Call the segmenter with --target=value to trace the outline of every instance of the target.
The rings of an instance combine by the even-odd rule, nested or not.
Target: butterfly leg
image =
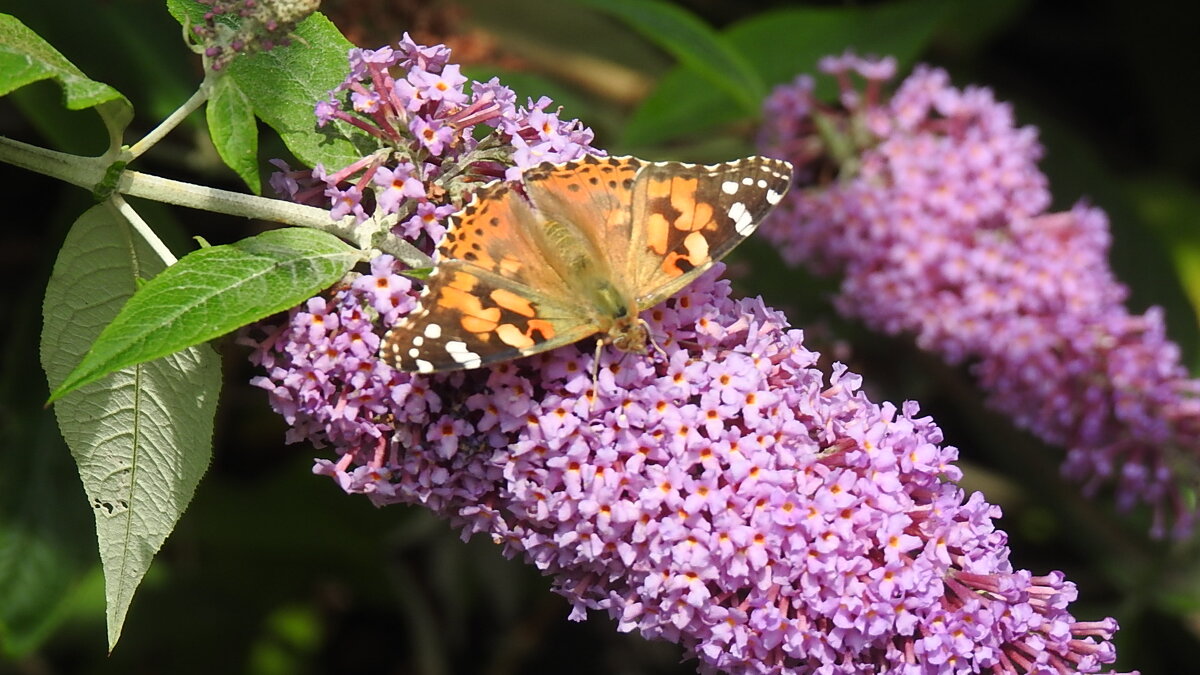
[[[606,342],[603,337],[597,337],[593,361],[592,376],[592,386],[591,393],[589,397],[588,412],[590,414],[597,398],[599,397],[598,375],[600,364],[600,358],[602,350]]]
[[[649,344],[664,360],[669,362],[669,357],[665,351],[654,338],[649,325],[645,320],[639,317],[638,320],[642,325],[645,330],[647,341]]]

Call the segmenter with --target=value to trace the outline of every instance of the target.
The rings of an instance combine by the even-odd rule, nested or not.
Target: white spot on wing
[[[732,195],[736,193],[739,188],[739,184],[735,181],[726,181],[722,183],[722,191],[726,194]]]
[[[480,366],[482,362],[479,356],[469,350],[464,342],[455,340],[446,342],[445,348],[447,353],[459,364],[465,368],[475,368]]]
[[[766,196],[767,201],[772,205],[779,203],[783,196],[783,194],[772,189],[767,191]]]
[[[734,222],[735,229],[740,235],[747,236],[754,230],[754,219],[742,202],[735,202],[729,209],[728,214]]]
[[[418,359],[415,363],[416,363],[418,373],[428,373],[433,372],[434,368],[432,363],[428,361]]]
[[[423,334],[431,339],[436,339],[440,338],[442,333],[441,326],[435,323],[428,323]]]

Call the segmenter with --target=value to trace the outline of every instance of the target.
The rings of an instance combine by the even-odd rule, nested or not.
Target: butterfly
[[[416,308],[388,330],[380,355],[398,370],[423,373],[475,368],[553,349],[599,334],[600,345],[611,344],[622,351],[646,354],[649,326],[638,315],[684,288],[746,238],[789,189],[793,167],[786,161],[756,156],[713,165],[647,161],[632,157],[587,156],[564,163],[543,163],[524,171],[519,186],[498,180],[479,189],[464,208],[453,215]]]

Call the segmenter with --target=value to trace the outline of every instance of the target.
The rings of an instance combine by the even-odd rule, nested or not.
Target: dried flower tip
[[[204,16],[204,24],[193,27],[192,31],[203,47],[208,65],[214,70],[222,70],[237,54],[271,50],[274,46],[289,44],[288,36],[300,22],[318,9],[321,0],[197,0],[211,8]],[[237,17],[236,23],[228,17]]]

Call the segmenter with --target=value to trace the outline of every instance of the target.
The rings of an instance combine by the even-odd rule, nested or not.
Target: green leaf
[[[346,166],[376,149],[375,139],[352,126],[341,122],[333,122],[320,129],[316,128],[315,105],[343,81],[349,72],[348,51],[352,45],[327,18],[320,14],[314,14],[298,25],[292,44],[234,59],[228,72],[248,96],[256,114],[280,135],[291,152],[309,167],[320,163],[330,168]]]
[[[1190,318],[1194,327],[1200,326],[1196,321],[1200,315],[1200,231],[1195,226],[1196,214],[1200,212],[1200,192],[1186,183],[1163,176],[1126,181],[1125,193],[1131,200],[1141,221],[1164,242],[1174,264],[1175,272],[1190,304]],[[1194,372],[1200,369],[1200,354],[1193,348],[1189,361]],[[1143,274],[1135,280],[1141,284],[1148,275]],[[1187,348],[1186,335],[1181,340]],[[1184,332],[1176,329],[1175,334]],[[1155,289],[1162,296],[1161,290]]]
[[[232,78],[246,97],[255,114],[275,130],[295,156],[309,167],[319,163],[329,168],[342,168],[378,148],[375,140],[364,132],[342,122],[333,122],[320,129],[316,127],[315,105],[343,81],[349,72],[348,52],[353,46],[324,15],[315,12],[297,26],[291,44],[240,56],[231,63],[224,76]],[[194,25],[200,22],[207,8],[192,0],[168,0],[168,10],[182,24]]]
[[[400,274],[415,279],[423,281],[429,278],[433,271],[433,267],[424,267],[422,268],[415,268],[401,271]]]
[[[0,95],[5,95],[30,83],[53,78],[63,89],[65,106],[72,111],[95,107],[107,126],[113,143],[119,146],[121,133],[132,117],[132,107],[125,97],[108,85],[91,80],[60,53],[11,15],[0,14]]]
[[[210,460],[212,427],[220,381],[219,357],[203,344],[148,363],[124,367],[106,379],[67,393],[55,407],[60,430],[74,457],[94,517],[105,578],[109,648],[116,644],[130,603],[153,558],[187,506]],[[93,207],[76,221],[60,252],[44,298],[41,361],[51,388],[58,386],[98,333],[116,315],[121,304],[135,293],[137,279],[161,270],[163,264],[108,202]]]
[[[213,246],[194,251],[142,286],[101,333],[82,361],[51,394],[51,402],[76,388],[122,368],[159,358],[220,336],[252,322],[294,306],[340,279],[362,257],[359,251],[326,232],[302,228],[272,230],[230,245]]]
[[[950,6],[945,0],[910,0],[871,7],[819,8],[790,8],[759,14],[729,28],[725,35],[728,44],[744,56],[767,85],[773,86],[790,81],[799,73],[815,73],[818,59],[853,48],[858,54],[891,55],[896,57],[902,69],[908,67],[929,42]],[[622,141],[622,145],[639,146],[658,144],[711,129],[747,117],[725,92],[708,86],[703,76],[691,69],[680,67],[667,74],[630,119]],[[828,98],[833,92],[833,82],[818,79],[818,95]]]
[[[724,93],[704,86],[704,80],[691,69],[677,68],[666,74],[651,93],[632,114],[624,128],[618,145],[625,151],[631,150],[638,155],[638,148],[660,144],[674,139],[687,137],[749,117]]]
[[[14,17],[0,13],[0,96],[28,84],[45,79],[55,78],[63,88],[66,108],[73,110],[87,109],[110,101],[125,100],[121,94],[108,85],[91,80],[56,50]]]
[[[636,30],[674,56],[684,65],[707,80],[706,84],[716,86],[741,106],[743,113],[755,114],[765,93],[763,81],[738,50],[732,48],[723,37],[692,14],[675,5],[655,0],[575,0],[580,3],[620,18]]]
[[[255,194],[261,194],[261,181],[257,162],[258,132],[253,106],[234,78],[218,77],[213,80],[206,109],[206,117],[211,138],[222,160],[237,173]]]
[[[731,27],[728,36],[730,43],[743,52],[766,81],[773,85],[789,81],[802,72],[813,72],[821,56],[836,54],[852,49],[861,55],[895,56],[902,69],[913,62],[929,43],[952,5],[946,0],[910,0],[867,7],[855,7],[844,9],[793,9],[759,15]],[[835,92],[831,82],[827,91]]]
[[[70,5],[69,20],[64,20],[64,4],[37,0],[5,0],[0,4],[48,42],[57,46],[92,78],[109,84],[137,103],[138,111],[148,120],[165,118],[195,91],[197,60],[190,51],[181,48],[181,33],[172,17],[140,2],[77,2]]]

